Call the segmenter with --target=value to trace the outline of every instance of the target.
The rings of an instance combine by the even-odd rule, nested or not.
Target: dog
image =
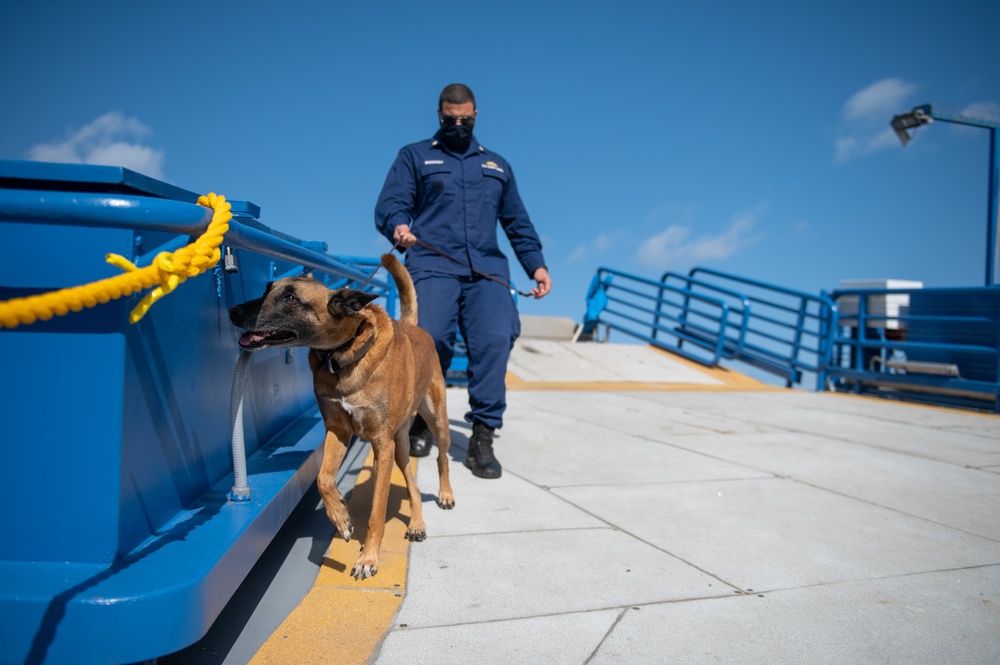
[[[351,575],[359,581],[377,574],[384,531],[393,459],[405,477],[411,512],[406,538],[411,541],[423,541],[426,536],[420,493],[409,465],[409,430],[416,413],[424,417],[438,445],[439,507],[453,509],[455,502],[449,476],[448,451],[450,441],[445,382],[431,335],[417,326],[417,299],[410,274],[393,254],[382,255],[381,263],[395,279],[400,301],[401,317],[397,321],[379,306],[370,303],[378,296],[347,288],[332,290],[309,276],[288,277],[268,284],[263,297],[230,308],[230,321],[245,331],[238,342],[243,349],[256,350],[270,347],[309,346],[308,360],[313,374],[315,396],[326,427],[323,459],[317,482],[329,519],[344,539],[350,541],[354,527],[334,477],[345,456],[352,434],[370,441],[374,452],[374,491],[366,538]]]

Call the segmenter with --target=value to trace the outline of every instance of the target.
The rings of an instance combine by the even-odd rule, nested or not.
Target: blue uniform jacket
[[[388,174],[375,208],[376,228],[392,242],[395,226],[407,223],[416,237],[482,272],[510,280],[507,258],[498,247],[496,225],[499,220],[526,274],[532,278],[536,269],[545,265],[541,243],[521,200],[511,168],[501,156],[479,145],[474,136],[465,155],[458,155],[445,148],[438,133],[433,139],[408,145],[401,149]],[[457,275],[472,275],[468,269],[419,245],[407,249],[406,266],[412,272],[427,271]]]

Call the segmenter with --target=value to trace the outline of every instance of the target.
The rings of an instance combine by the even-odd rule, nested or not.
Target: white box
[[[866,315],[871,316],[887,317],[906,316],[909,308],[909,293],[889,293],[867,296]],[[870,289],[875,290],[898,289],[919,289],[924,287],[922,281],[890,279],[882,280],[841,280],[840,290]],[[858,326],[858,321],[856,317],[858,313],[858,296],[843,296],[838,299],[839,324],[846,326]],[[906,322],[895,318],[879,319],[867,321],[869,328],[882,328],[896,330],[906,328]]]

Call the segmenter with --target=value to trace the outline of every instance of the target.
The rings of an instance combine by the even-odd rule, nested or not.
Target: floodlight
[[[977,119],[963,115],[955,115],[933,110],[929,103],[913,108],[911,112],[894,116],[890,123],[892,128],[904,146],[912,139],[908,130],[927,124],[931,124],[934,120],[951,123],[975,126],[987,129],[990,133],[989,181],[987,215],[986,272],[985,285],[999,287],[997,257],[1000,253],[1000,238],[997,231],[1000,203],[1000,143],[997,139],[997,130],[1000,126],[1000,122],[996,120]]]
[[[911,137],[907,130],[923,125],[932,123],[933,119],[924,111],[922,107],[918,107],[911,112],[894,116],[891,121],[891,126],[904,147],[911,139]]]

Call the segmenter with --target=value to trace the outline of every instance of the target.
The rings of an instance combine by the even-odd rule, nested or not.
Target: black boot
[[[493,453],[493,437],[494,429],[488,427],[477,420],[473,425],[473,434],[469,441],[469,446],[465,464],[476,477],[490,479],[500,478],[503,469]]]
[[[433,438],[425,421],[420,415],[417,415],[410,429],[409,435],[410,449],[410,457],[427,457],[430,453],[431,443]]]

